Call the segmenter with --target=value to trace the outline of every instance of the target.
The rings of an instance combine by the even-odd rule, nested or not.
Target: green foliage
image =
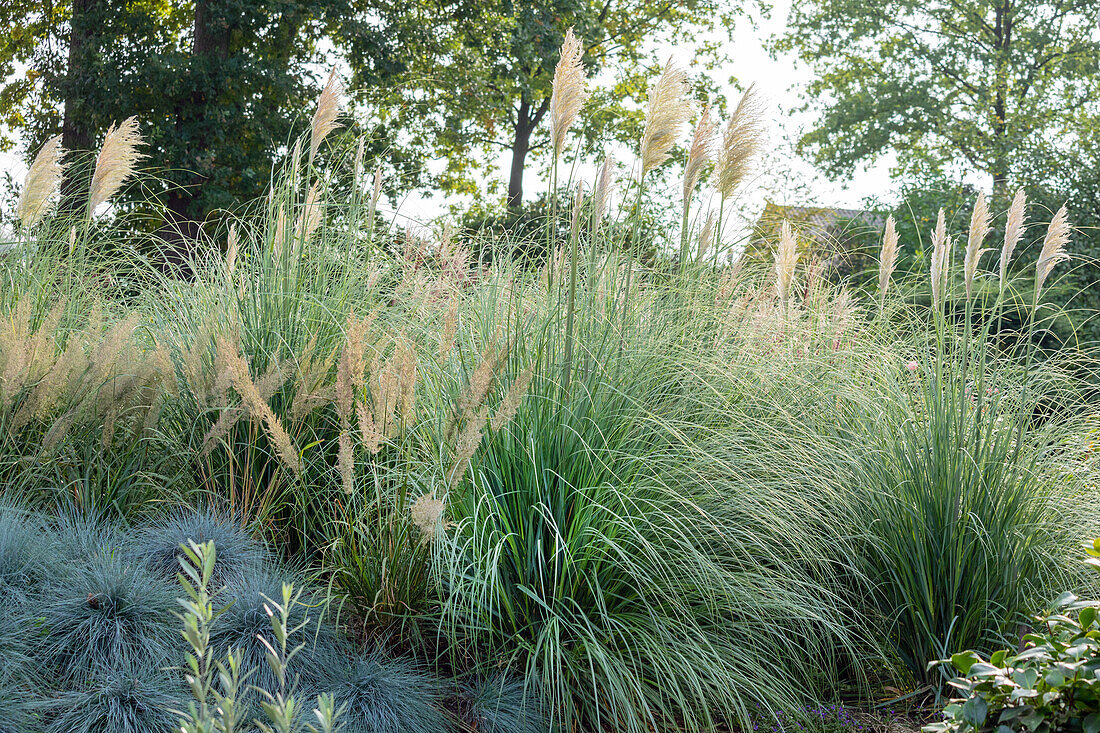
[[[959,674],[950,684],[963,694],[946,705],[943,712],[945,720],[922,728],[927,733],[955,733],[997,731],[1096,733],[1100,726],[1100,602],[1079,599],[1071,593],[1065,593],[1056,600],[1051,613],[1034,618],[1038,628],[1022,637],[1022,647],[1016,654],[1002,648],[986,659],[973,651],[959,652],[938,664],[952,666]],[[1100,539],[1087,549],[1090,565],[1100,571]]]
[[[850,174],[858,165],[895,150],[902,169],[916,174],[966,169],[980,171],[1001,185],[1012,182],[1036,186],[1070,171],[1060,166],[1059,147],[1094,137],[1100,120],[1097,90],[1098,40],[1093,32],[1100,18],[1100,9],[1090,0],[1075,0],[1067,4],[1042,0],[981,2],[977,0],[936,5],[914,0],[894,0],[871,4],[853,0],[819,0],[795,5],[777,49],[796,51],[818,73],[807,89],[808,106],[821,110],[820,122],[800,140],[803,149],[812,152],[815,160],[833,174]]]

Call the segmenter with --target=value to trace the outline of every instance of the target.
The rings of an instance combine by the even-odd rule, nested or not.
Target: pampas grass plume
[[[609,210],[611,193],[614,187],[612,175],[614,167],[614,160],[609,154],[605,156],[597,177],[597,181],[593,193],[593,216],[596,226],[601,222]]]
[[[724,132],[720,146],[717,165],[717,189],[722,200],[728,199],[748,173],[752,160],[756,157],[764,142],[764,121],[762,100],[754,84],[748,88],[739,103]]]
[[[775,255],[776,289],[780,299],[784,303],[788,300],[796,266],[799,256],[797,246],[797,240],[789,221],[783,220],[781,228],[781,235]]]
[[[694,132],[693,137],[686,164],[683,191],[683,199],[685,211],[689,205],[692,196],[705,168],[712,158],[714,141],[715,125],[710,116],[710,109],[708,105],[704,107]]]
[[[64,153],[61,145],[62,135],[57,135],[46,141],[39,150],[27,174],[17,207],[16,216],[23,227],[30,228],[40,220],[49,210],[52,197],[59,187],[64,167],[61,159]]]
[[[964,282],[968,300],[972,295],[973,280],[976,273],[981,256],[989,250],[981,247],[990,230],[990,214],[984,193],[979,192],[972,214],[964,263]]]
[[[113,125],[109,128],[97,158],[89,195],[89,217],[103,203],[116,193],[125,181],[134,171],[138,162],[147,157],[137,150],[143,142],[139,132],[136,117],[132,116],[117,125]]]
[[[641,177],[667,159],[683,124],[688,120],[691,114],[691,107],[687,97],[687,85],[686,74],[674,65],[671,57],[666,64],[660,77],[650,86],[645,125],[641,145]]]
[[[311,165],[320,146],[327,135],[340,126],[336,121],[340,111],[344,89],[343,84],[334,67],[331,71],[325,86],[318,99],[318,106],[312,119],[309,161]]]
[[[560,58],[555,70],[552,86],[552,92],[549,110],[553,148],[555,157],[559,156],[564,146],[567,134],[588,96],[586,88],[582,61],[583,49],[580,40],[575,37],[571,27],[566,33],[561,49]]]
[[[1008,268],[1015,248],[1025,232],[1025,218],[1026,196],[1023,189],[1018,189],[1008,210],[1005,232],[1000,261],[1000,285],[1002,292],[1007,282]]]
[[[891,215],[887,218],[880,256],[879,273],[880,300],[884,301],[889,287],[891,275],[895,270],[898,258],[898,236],[896,230],[894,217]]]
[[[943,301],[944,289],[950,261],[950,254],[952,243],[946,232],[945,214],[942,207],[938,213],[936,226],[932,238],[933,251],[930,275],[933,301],[933,306],[938,309]]]
[[[716,212],[713,208],[708,211],[708,215],[703,227],[699,234],[698,241],[697,261],[701,262],[713,244],[717,225],[716,218]]]
[[[1050,273],[1057,264],[1071,258],[1064,250],[1069,240],[1071,229],[1068,219],[1067,206],[1063,204],[1049,224],[1040,255],[1036,268],[1036,300],[1042,288]]]

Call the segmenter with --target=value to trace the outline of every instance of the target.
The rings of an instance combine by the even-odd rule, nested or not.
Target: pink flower
[[[907,364],[906,367],[908,371],[913,372],[917,371],[918,367],[918,363],[914,360],[910,360]]]

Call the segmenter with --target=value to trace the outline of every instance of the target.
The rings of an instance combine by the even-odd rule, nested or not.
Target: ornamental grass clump
[[[443,691],[438,680],[409,660],[387,659],[376,653],[355,661],[341,670],[333,681],[331,689],[335,699],[344,707],[342,722],[345,733],[442,733],[459,729],[445,712]]]
[[[97,670],[118,671],[130,664],[132,669],[157,668],[170,663],[181,647],[172,632],[173,590],[163,579],[137,564],[127,562],[116,556],[92,557],[87,563],[68,567],[43,590],[40,612],[45,633],[37,642],[35,655],[49,675],[73,682],[79,682]]]
[[[219,587],[233,581],[238,582],[248,575],[259,571],[270,558],[266,547],[254,538],[233,518],[211,510],[199,511],[184,509],[154,520],[149,524],[133,532],[126,543],[126,552],[154,572],[166,578],[174,578],[179,571],[182,552],[180,548],[190,542],[200,543],[213,542],[218,549],[211,581]]]

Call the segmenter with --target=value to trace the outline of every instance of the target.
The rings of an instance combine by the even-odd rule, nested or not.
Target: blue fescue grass
[[[41,520],[15,507],[0,505],[0,602],[9,609],[13,604],[22,605],[37,590],[48,575],[52,556],[48,541],[44,534]]]
[[[440,685],[436,679],[409,660],[367,656],[344,668],[339,679],[335,680],[332,689],[338,705],[347,705],[342,721],[345,733],[445,733],[456,728],[441,709],[443,696]]]
[[[124,665],[118,669],[98,671],[82,682],[77,689],[61,693],[51,705],[51,714],[46,733],[169,733],[176,728],[177,716],[171,710],[183,708],[184,702],[184,691],[180,682],[167,674],[147,666],[132,667]]]
[[[60,560],[67,563],[87,563],[94,559],[102,559],[114,556],[121,543],[122,531],[117,524],[109,520],[92,517],[71,511],[61,512],[51,526],[53,543]]]
[[[180,568],[181,546],[190,541],[197,543],[213,541],[217,551],[212,580],[215,586],[221,586],[233,580],[240,581],[248,574],[258,571],[270,557],[264,545],[250,536],[248,532],[232,519],[209,510],[197,512],[185,509],[154,521],[150,524],[133,532],[126,552],[141,561],[153,572],[174,579]]]
[[[468,704],[468,721],[475,731],[487,733],[547,733],[551,730],[545,710],[539,697],[522,678],[511,678],[501,675],[495,677],[479,680],[465,691]]]
[[[77,679],[97,669],[118,670],[127,665],[151,669],[172,662],[182,646],[173,617],[176,591],[173,585],[142,567],[114,557],[93,557],[86,565],[72,567],[46,587],[41,613],[45,636],[37,650],[43,663],[66,679]]]
[[[296,589],[304,589],[299,602],[292,604],[289,610],[290,629],[306,624],[294,637],[292,645],[305,644],[303,650],[294,657],[290,670],[292,680],[297,682],[298,692],[308,698],[326,690],[333,675],[339,668],[344,650],[342,640],[333,625],[325,617],[326,599],[295,574],[265,569],[248,575],[228,585],[217,601],[226,608],[215,622],[211,633],[211,645],[217,657],[224,657],[231,648],[240,656],[241,668],[256,670],[248,679],[249,684],[275,694],[279,690],[277,675],[267,663],[267,650],[260,638],[275,643],[268,611],[272,602],[282,599],[283,582],[293,582]]]

